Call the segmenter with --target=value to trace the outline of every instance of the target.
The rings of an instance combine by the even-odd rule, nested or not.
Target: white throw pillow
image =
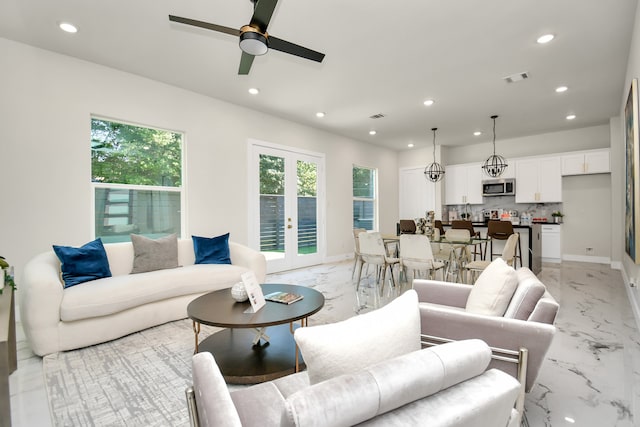
[[[411,289],[382,308],[337,323],[300,328],[296,330],[294,336],[305,362],[311,385],[343,374],[355,372],[379,362],[420,349],[420,317],[417,292]]]
[[[516,271],[511,267],[501,258],[497,258],[481,273],[469,294],[466,306],[466,311],[478,314],[494,316],[503,316],[506,310],[518,284]]]

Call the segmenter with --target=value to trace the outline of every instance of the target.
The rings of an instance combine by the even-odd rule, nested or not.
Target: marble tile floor
[[[640,421],[635,421],[640,402],[640,336],[627,297],[620,272],[603,265],[572,262],[558,264],[545,264],[539,276],[560,304],[560,312],[556,324],[558,332],[536,385],[527,396],[525,409],[529,426],[588,426],[599,427],[640,425]],[[393,289],[386,285],[382,297],[376,288],[373,272],[363,278],[359,291],[354,293],[355,284],[351,277],[352,262],[345,261],[299,270],[269,275],[267,281],[271,283],[292,283],[322,288],[326,299],[325,308],[311,318],[309,324],[319,324],[345,319],[355,314],[382,306],[405,288],[406,284]],[[50,426],[51,422],[43,377],[41,359],[32,354],[18,323],[18,369],[10,378],[12,417],[13,426]]]

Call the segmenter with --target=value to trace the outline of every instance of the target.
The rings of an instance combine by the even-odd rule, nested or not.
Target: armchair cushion
[[[417,293],[413,290],[408,290],[402,295],[380,309],[339,322],[331,324],[299,328],[295,332],[294,337],[300,349],[307,367],[310,383],[315,384],[342,374],[355,372],[379,362],[420,349],[420,317]]]
[[[280,426],[305,426],[354,425],[428,396],[482,374],[486,369],[491,357],[491,350],[482,340],[467,340],[416,351],[378,363],[358,372],[342,375],[301,390],[287,398]]]
[[[525,267],[516,270],[516,274],[518,281],[518,286],[503,317],[528,320],[536,305],[545,292],[546,288],[533,273],[532,271]]]
[[[473,313],[494,316],[503,316],[515,291],[518,284],[518,279],[515,270],[507,264],[502,258],[497,258],[481,273],[469,294],[466,306],[466,310]]]

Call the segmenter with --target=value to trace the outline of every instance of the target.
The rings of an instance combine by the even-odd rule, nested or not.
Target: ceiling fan
[[[242,53],[238,74],[245,75],[249,73],[255,56],[264,55],[269,48],[321,63],[325,55],[316,51],[298,45],[270,35],[266,31],[278,0],[251,0],[254,5],[254,12],[249,24],[242,26],[240,30],[206,22],[170,15],[169,20],[175,22],[233,35],[239,37],[239,43]]]

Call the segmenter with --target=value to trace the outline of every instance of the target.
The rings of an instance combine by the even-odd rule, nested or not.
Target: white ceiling
[[[431,127],[438,127],[437,144],[460,145],[491,141],[491,114],[498,114],[497,139],[514,137],[603,124],[619,113],[637,0],[439,0],[408,0],[397,2],[378,0],[280,0],[267,31],[272,35],[326,54],[324,61],[320,64],[276,51],[255,59],[249,76],[237,75],[241,52],[236,37],[168,22],[171,14],[237,28],[249,23],[254,5],[248,0],[1,0],[0,5],[0,36],[132,73],[360,140],[404,151],[411,142],[418,148],[432,145]],[[508,85],[502,77],[528,71],[530,79]],[[56,25],[62,21],[70,21],[80,29],[77,34],[62,33]],[[535,43],[539,34],[555,33],[556,39],[545,46]],[[260,94],[252,97],[246,90],[251,87],[260,88]],[[559,95],[554,89],[563,84],[570,89]],[[427,108],[422,102],[431,97],[437,103]],[[327,112],[324,119],[315,118],[316,111]],[[578,117],[571,122],[564,118],[571,112]],[[387,117],[380,119],[368,118],[380,112]],[[485,132],[479,138],[472,135],[476,129]],[[378,130],[375,136],[368,135],[370,129]]]

